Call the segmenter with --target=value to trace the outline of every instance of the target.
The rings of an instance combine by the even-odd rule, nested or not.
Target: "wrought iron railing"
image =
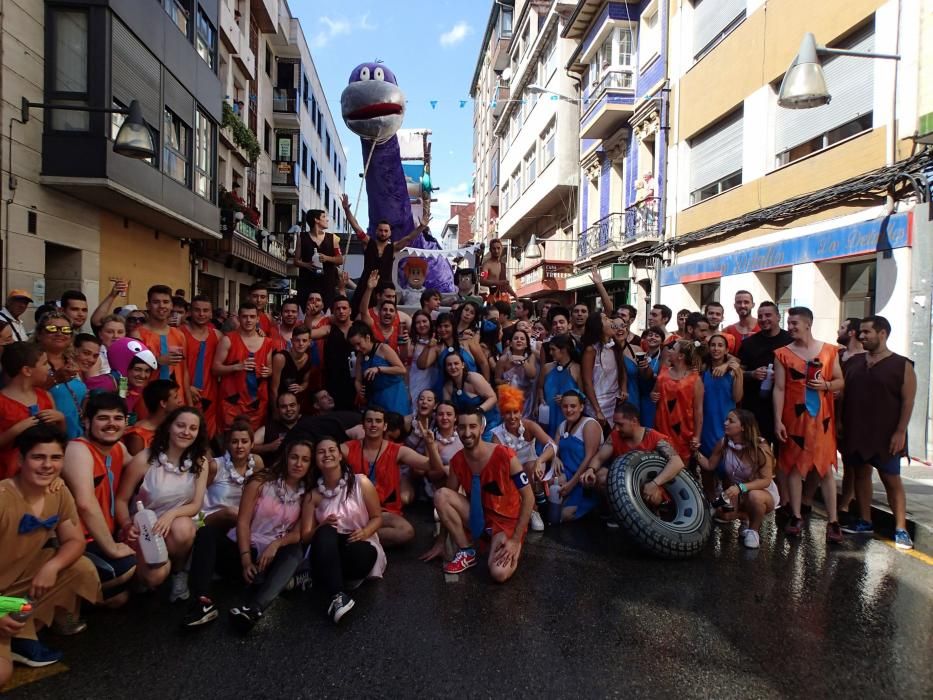
[[[273,111],[279,113],[289,113],[296,114],[298,111],[298,94],[296,88],[273,88]]]
[[[660,236],[659,217],[659,199],[652,197],[629,207],[625,211],[612,213],[587,228],[579,238],[577,248],[577,260],[583,260],[607,251],[621,250],[624,245],[643,239],[656,239]]]
[[[634,70],[613,70],[605,72],[600,80],[584,96],[584,101],[585,105],[592,104],[599,101],[606,91],[612,89],[621,89],[630,90],[634,88]]]

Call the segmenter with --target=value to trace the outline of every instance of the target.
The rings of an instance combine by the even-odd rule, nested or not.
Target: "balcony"
[[[599,82],[584,92],[581,121],[581,138],[607,138],[627,122],[634,110],[634,70],[612,70],[604,73]]]
[[[508,85],[500,85],[493,90],[492,104],[491,108],[494,119],[497,119],[502,113],[510,97],[510,91]]]
[[[297,88],[280,88],[278,87],[273,89],[273,114],[275,125],[278,127],[300,128],[299,113],[300,101]]]
[[[220,36],[221,40],[231,54],[236,55],[239,51],[242,40],[242,34],[238,18],[233,7],[225,0],[221,0],[219,14]]]
[[[565,290],[566,279],[573,275],[573,263],[569,261],[542,259],[515,275],[516,292],[518,296],[531,298]]]
[[[268,33],[275,32],[276,25],[278,18],[279,5],[278,0],[250,0],[249,4],[251,12],[251,16],[261,30]]]
[[[576,259],[578,263],[607,254],[627,252],[656,243],[660,240],[659,199],[649,198],[628,208],[623,212],[614,212],[589,227],[581,236],[578,242]]]
[[[254,81],[256,77],[256,60],[254,52],[248,46],[244,40],[240,45],[240,50],[232,54],[232,58],[235,64],[240,68],[247,80]]]
[[[234,221],[231,211],[223,211],[221,217],[222,239],[204,242],[203,248],[206,256],[215,259],[239,270],[248,272],[256,277],[268,277],[270,273],[282,277],[287,277],[289,273],[287,262],[288,254],[286,246],[280,239],[284,237],[280,235],[274,239],[246,220]]]
[[[300,187],[299,180],[299,170],[297,162],[284,160],[277,160],[272,163],[272,169],[271,182],[273,190],[273,194],[289,197],[298,197]]]

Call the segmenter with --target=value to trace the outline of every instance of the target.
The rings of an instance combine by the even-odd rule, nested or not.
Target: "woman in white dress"
[[[422,310],[418,310],[412,316],[411,322],[412,328],[411,343],[411,350],[408,360],[408,382],[411,402],[414,407],[418,399],[424,389],[436,389],[439,370],[436,364],[432,364],[423,369],[418,365],[418,359],[430,346],[434,333],[434,324],[429,314]]]
[[[531,349],[530,335],[522,329],[515,329],[508,341],[508,348],[500,357],[496,365],[496,379],[498,384],[507,384],[522,391],[525,396],[525,403],[522,409],[522,417],[526,418],[530,416],[534,407],[535,381],[538,375],[538,364],[537,359]]]
[[[611,427],[611,421],[618,400],[625,401],[627,397],[627,377],[621,350],[613,339],[614,334],[610,320],[604,313],[594,313],[588,317],[582,338],[583,352],[581,366],[583,388],[586,399],[585,414],[597,419],[605,435]]]

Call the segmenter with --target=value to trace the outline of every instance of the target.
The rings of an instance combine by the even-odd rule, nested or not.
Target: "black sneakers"
[[[211,599],[205,596],[200,596],[197,600],[192,603],[182,620],[182,626],[186,628],[194,628],[205,624],[214,620],[218,617],[218,611]]]
[[[328,614],[336,625],[342,617],[354,607],[355,601],[346,594],[342,592],[334,596],[328,609]]]
[[[262,617],[262,612],[257,608],[252,608],[245,606],[232,608],[229,612],[231,623],[240,633],[245,634],[249,632]]]

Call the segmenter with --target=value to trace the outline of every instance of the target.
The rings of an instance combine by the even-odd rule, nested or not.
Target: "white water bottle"
[[[766,394],[772,391],[774,379],[774,368],[773,363],[770,363],[767,368],[766,377],[762,381],[760,385],[760,391],[762,394]]]
[[[549,485],[548,492],[548,516],[549,524],[556,525],[560,523],[562,514],[562,501],[560,493],[560,483],[556,471],[553,478]]]
[[[133,520],[139,532],[139,544],[143,558],[147,564],[156,565],[165,563],[168,559],[167,548],[163,537],[153,531],[157,518],[156,514],[151,510],[145,509],[141,501],[137,501],[137,511],[134,516]]]

